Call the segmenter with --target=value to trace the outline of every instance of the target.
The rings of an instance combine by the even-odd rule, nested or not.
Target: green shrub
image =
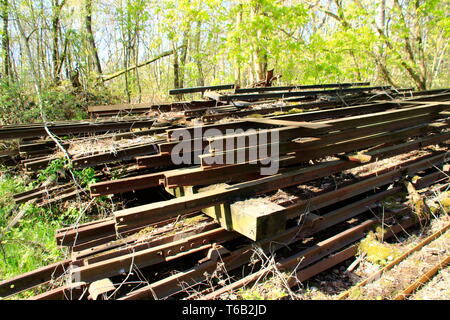
[[[43,88],[42,95],[43,110],[47,121],[81,120],[88,118],[87,107],[90,105],[98,105],[115,103],[118,99],[113,97],[106,88],[100,87],[89,92],[73,89],[70,85],[62,83],[61,85]],[[42,114],[37,102],[37,97],[34,93],[34,90],[29,88],[18,82],[7,82],[0,79],[0,124],[8,124],[42,122]]]

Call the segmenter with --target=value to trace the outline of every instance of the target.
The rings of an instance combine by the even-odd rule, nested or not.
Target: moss
[[[151,234],[156,228],[157,227],[152,226],[148,226],[150,227],[147,227],[139,231],[136,235],[137,239],[138,238],[145,235]]]
[[[366,236],[366,238],[361,241],[359,247],[359,254],[365,254],[366,259],[372,263],[377,264],[382,266],[387,265],[390,261],[394,259],[400,255],[399,251],[388,244],[382,243],[376,239],[375,233],[371,232]]]
[[[205,216],[201,215],[197,215],[189,218],[187,218],[182,221],[184,225],[188,226],[193,225],[202,221],[205,220]]]
[[[441,208],[443,209],[444,213],[449,213],[450,211],[450,191],[445,191],[447,192],[443,192],[439,197],[439,203]]]
[[[360,287],[356,287],[351,289],[350,288],[349,294],[349,298],[352,299],[361,299],[363,295],[362,291]]]
[[[294,108],[286,111],[277,111],[271,114],[274,116],[283,115],[294,114],[301,113],[305,110],[298,108]]]
[[[298,108],[294,108],[289,110],[285,113],[288,114],[294,114],[301,113],[305,110]]]
[[[260,114],[259,114],[255,113],[257,114],[253,114],[248,117],[250,118],[262,118],[265,116]]]
[[[184,220],[179,221],[175,224],[174,229],[186,228],[192,226],[205,220],[207,218],[203,215],[197,215],[192,217],[183,219]]]
[[[352,158],[361,163],[367,163],[371,161],[372,157],[369,155],[364,154],[360,152],[358,152],[358,153],[352,156]]]
[[[280,273],[275,277],[271,277],[264,281],[257,284],[251,288],[243,288],[239,289],[237,293],[240,299],[247,300],[279,300],[289,295],[286,289],[283,284],[283,280],[281,279],[287,280],[290,276],[286,273]]]
[[[287,112],[279,111],[277,111],[271,114],[274,116],[283,115],[285,115],[287,114]]]

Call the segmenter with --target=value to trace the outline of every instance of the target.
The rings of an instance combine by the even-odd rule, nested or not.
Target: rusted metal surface
[[[85,122],[57,123],[48,123],[47,126],[50,132],[56,135],[65,135],[83,133],[103,132],[112,131],[128,131],[133,128],[149,128],[154,124],[154,119],[134,119],[136,120],[114,121],[91,122],[83,121]],[[44,137],[49,135],[42,124],[36,124],[32,125],[26,125],[4,126],[0,126],[0,139],[14,139],[23,138]]]
[[[4,298],[8,296],[13,295],[34,287],[41,284],[57,278],[61,276],[66,273],[71,263],[71,260],[64,260],[38,269],[37,269],[21,275],[15,277],[11,279],[0,282],[0,297]]]
[[[274,92],[254,94],[234,94],[222,95],[219,97],[219,101],[227,101],[237,100],[248,101],[262,99],[279,98],[296,97],[324,95],[333,95],[358,92],[380,90],[388,90],[392,87],[386,86],[378,86],[376,87],[347,88],[334,89],[330,90],[292,91],[288,91]]]
[[[205,281],[205,272],[212,273],[222,265],[233,271],[249,262],[255,245],[268,254],[286,246],[298,246],[300,240],[313,236],[321,240],[315,245],[277,260],[279,269],[294,270],[298,278],[305,280],[355,254],[355,242],[378,222],[377,218],[365,220],[369,209],[377,216],[380,201],[403,190],[402,180],[415,174],[426,175],[413,182],[418,189],[444,180],[449,167],[440,168],[446,161],[446,141],[450,140],[448,128],[450,93],[444,90],[419,93],[405,91],[392,93],[393,101],[386,101],[387,93],[379,95],[377,101],[368,103],[367,94],[344,95],[347,107],[343,101],[311,101],[315,95],[335,90],[322,90],[318,93],[299,97],[304,103],[298,104],[299,108],[320,108],[316,111],[240,120],[186,128],[163,122],[161,128],[104,136],[114,140],[145,134],[166,133],[163,139],[147,145],[131,145],[114,154],[104,153],[73,159],[76,169],[114,162],[126,175],[119,180],[105,180],[115,176],[105,167],[102,171],[101,181],[90,186],[91,196],[111,195],[139,190],[150,193],[157,191],[162,200],[169,198],[170,194],[159,194],[165,188],[178,198],[153,202],[113,212],[113,217],[59,229],[56,235],[57,244],[69,247],[71,254],[68,265],[82,282],[58,287],[36,297],[36,299],[87,299],[90,283],[110,277],[126,278],[130,271],[148,272],[162,268],[171,273],[179,262],[184,264],[176,273],[164,278],[159,275],[149,278],[149,285],[128,293],[126,289],[121,290],[122,299],[149,298],[166,298]],[[425,153],[414,152],[412,158],[379,170],[372,169],[360,180],[356,179],[316,193],[307,200],[298,196],[277,205],[277,210],[265,216],[242,210],[226,212],[226,207],[239,200],[269,195],[278,190],[302,184],[404,153],[427,148]],[[237,134],[220,137],[217,132],[227,133],[229,129],[254,129],[279,136],[280,157],[276,161],[280,169],[276,175],[260,176],[261,164],[240,163],[216,166],[203,162],[207,157],[227,155],[229,151],[217,147],[209,154],[200,155],[199,151],[221,140],[249,137],[252,133]],[[140,112],[173,111],[195,117],[212,112],[235,113],[237,117],[254,113],[259,110],[256,104],[239,101],[230,106],[210,100],[142,106],[135,109]],[[42,197],[44,205],[78,196],[82,191],[70,185],[41,187],[15,196],[17,203]],[[22,142],[23,166],[35,169],[44,168],[54,157],[51,152],[55,146],[52,141]],[[173,165],[171,151],[180,143],[194,147],[189,155],[192,160],[202,160],[197,164]],[[233,223],[219,227],[220,223],[236,216],[238,212],[253,220],[257,229],[245,228],[233,228]],[[28,276],[30,286],[52,282],[44,268]],[[184,133],[205,133],[209,129],[216,129],[216,135],[182,141]],[[263,270],[231,285],[235,289],[268,274]],[[394,225],[385,236],[391,236],[417,221],[406,220],[400,225]],[[216,189],[195,193],[202,187],[218,183],[223,185]],[[16,280],[21,291],[29,288],[19,276]],[[359,226],[348,228],[348,219],[359,220]],[[94,112],[105,114],[113,111],[103,106]],[[119,111],[126,111],[135,107],[123,105]],[[189,226],[179,227],[188,219],[192,219]],[[255,236],[248,236],[247,230],[255,231]],[[137,165],[127,165],[129,160],[135,160]],[[218,220],[202,215],[202,210]],[[386,215],[395,217],[398,212],[390,212]],[[442,146],[434,149],[427,147],[436,144]],[[254,91],[271,92],[273,88]],[[210,294],[216,296],[226,288]],[[13,292],[4,286],[4,293]],[[213,93],[219,101],[223,96]],[[275,110],[276,106],[269,106],[267,110]],[[227,230],[240,230],[241,234]],[[296,285],[292,278],[288,284]],[[62,125],[82,125],[72,123]]]

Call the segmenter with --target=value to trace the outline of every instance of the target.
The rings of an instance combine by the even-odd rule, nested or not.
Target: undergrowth
[[[39,171],[35,184],[38,184],[42,182],[47,181],[56,182],[60,180],[70,180],[74,178],[71,176],[70,171],[72,172],[75,178],[80,185],[84,187],[88,186],[88,185],[97,181],[95,177],[95,171],[93,167],[85,168],[81,170],[75,170],[66,158],[59,158],[50,162],[48,166],[44,169]]]
[[[55,262],[63,258],[65,251],[57,247],[55,239],[55,231],[70,224],[87,222],[97,217],[89,215],[94,211],[98,214],[101,209],[108,208],[108,202],[102,198],[96,199],[88,212],[85,211],[86,204],[79,200],[67,201],[55,204],[50,207],[38,206],[31,201],[23,204],[15,204],[12,195],[35,188],[43,182],[48,181],[57,182],[62,180],[68,182],[72,179],[68,172],[68,163],[63,159],[56,159],[50,163],[48,167],[40,171],[35,180],[19,172],[15,172],[0,166],[0,281],[4,280]],[[88,168],[81,170],[72,170],[79,184],[84,188],[95,181],[94,169]],[[14,218],[21,215],[20,219],[12,228],[10,225]],[[32,293],[28,292],[21,295],[28,296]]]
[[[57,86],[53,85],[44,87],[42,93],[43,110],[46,116],[46,121],[76,120],[80,120],[88,118],[87,109],[88,105],[98,105],[115,103],[119,100],[116,98],[103,87],[95,89],[91,87],[90,91],[76,89],[63,82]],[[38,106],[36,95],[20,82],[8,82],[0,79],[0,124],[10,124],[40,122],[42,121],[40,108]]]

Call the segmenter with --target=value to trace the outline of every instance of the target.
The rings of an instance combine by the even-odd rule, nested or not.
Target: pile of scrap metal
[[[274,270],[266,268],[247,270],[249,262],[255,263],[254,250],[276,255],[277,270],[295,271],[288,282],[291,287],[357,254],[356,242],[383,220],[390,226],[381,237],[386,238],[413,226],[426,216],[418,217],[404,196],[405,184],[420,195],[444,188],[448,183],[448,158],[450,89],[423,91],[397,90],[387,87],[367,87],[368,83],[348,84],[237,89],[231,94],[220,94],[217,90],[232,90],[233,86],[189,88],[172,90],[173,95],[200,92],[210,99],[201,102],[167,104],[156,112],[183,111],[187,120],[184,126],[164,128],[153,141],[113,153],[106,152],[73,159],[73,165],[80,168],[90,166],[98,169],[107,162],[130,165],[125,178],[113,179],[107,175],[99,175],[100,182],[90,185],[91,197],[110,196],[139,191],[146,203],[114,212],[107,218],[58,230],[55,241],[71,251],[70,258],[0,283],[0,297],[5,297],[45,284],[47,290],[32,299],[162,299],[170,297],[179,299],[216,298],[222,294],[253,282]],[[394,197],[398,200],[397,207],[384,207],[384,200]],[[227,275],[227,281],[210,281],[222,272]],[[173,154],[181,149],[184,162],[175,161]],[[276,165],[276,172],[262,174],[267,165]],[[153,200],[155,191],[165,194],[165,199]],[[92,109],[92,112],[117,112],[105,109]],[[134,110],[135,106],[120,106],[121,110]],[[194,127],[199,119],[208,123]],[[156,107],[148,105],[146,111],[155,111]],[[313,239],[304,244],[304,238]]]

